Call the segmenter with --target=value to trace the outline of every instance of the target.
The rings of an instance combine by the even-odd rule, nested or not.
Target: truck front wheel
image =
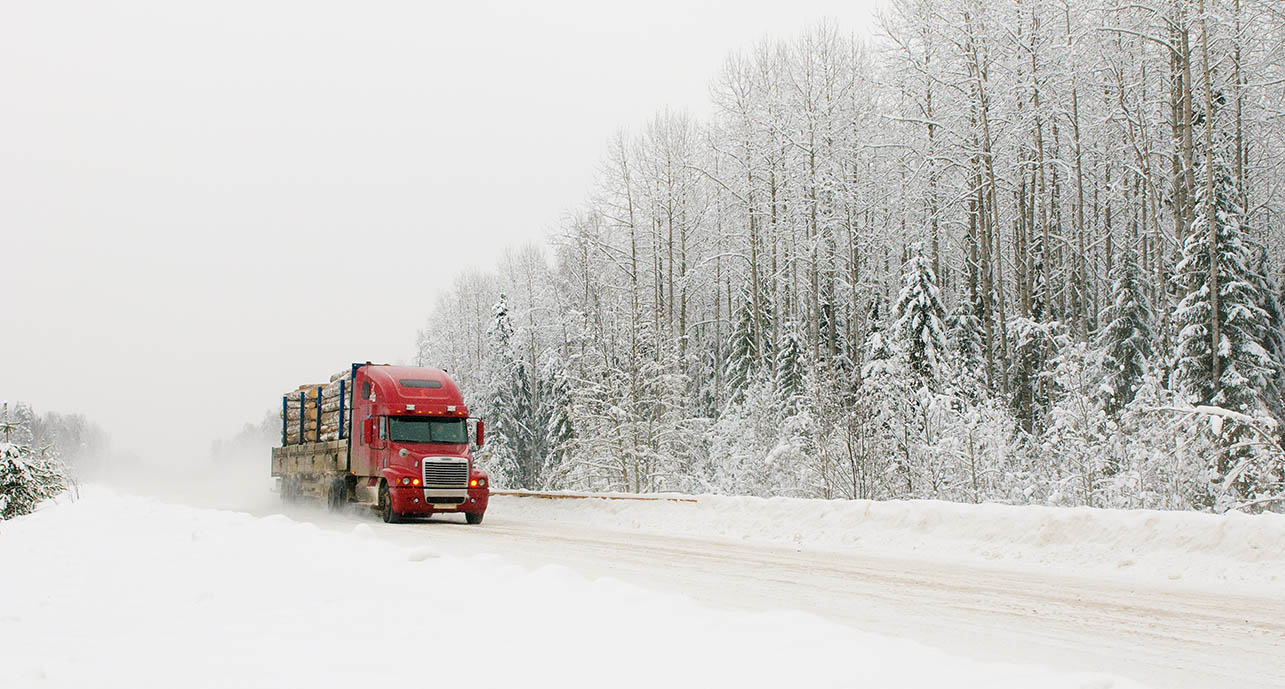
[[[471,525],[476,525],[482,523],[484,515],[484,513],[465,513],[466,522]]]
[[[394,511],[390,493],[386,483],[381,484],[379,495],[379,504],[381,516],[385,523],[399,523],[401,519],[400,515]]]

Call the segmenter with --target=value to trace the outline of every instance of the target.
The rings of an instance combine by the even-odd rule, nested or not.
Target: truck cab
[[[405,516],[426,516],[438,513],[463,513],[469,523],[479,523],[488,505],[488,475],[472,466],[468,411],[456,383],[441,369],[376,365],[355,365],[352,380],[352,430],[349,471],[368,487],[377,489],[376,505],[385,521],[394,522]],[[479,419],[475,426],[477,446],[484,444],[484,425]]]

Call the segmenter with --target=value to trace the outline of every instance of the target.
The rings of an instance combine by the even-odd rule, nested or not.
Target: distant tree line
[[[258,461],[264,462],[269,448],[282,445],[282,424],[279,411],[265,413],[259,422],[255,423],[246,422],[237,433],[212,441],[209,453],[210,460],[217,462]]]
[[[494,271],[463,274],[434,307],[419,338],[419,361],[451,369],[479,412],[491,418],[493,471],[509,486],[861,498],[923,498],[1197,509],[1283,509],[1285,352],[1281,280],[1285,249],[1285,13],[1275,0],[1071,3],[1064,0],[895,0],[869,44],[844,35],[831,23],[730,57],[711,87],[716,114],[706,123],[668,110],[610,142],[594,189],[550,238],[554,256],[530,246],[507,250]]]

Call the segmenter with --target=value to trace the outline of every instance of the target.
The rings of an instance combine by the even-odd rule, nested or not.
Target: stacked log
[[[344,437],[348,437],[351,426],[351,371],[347,370],[332,375],[327,383],[299,385],[296,389],[285,394],[286,401],[284,413],[286,445],[338,439],[341,387],[343,388],[344,426]],[[303,421],[303,435],[300,439],[300,417]],[[320,414],[318,414],[317,405],[320,390]],[[303,401],[300,408],[301,393]],[[317,432],[320,426],[320,438]]]

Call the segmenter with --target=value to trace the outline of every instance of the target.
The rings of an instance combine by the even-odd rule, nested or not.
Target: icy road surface
[[[931,553],[899,558],[739,542],[723,538],[664,535],[531,518],[562,506],[533,498],[494,497],[484,525],[470,528],[457,516],[404,525],[384,525],[362,510],[334,516],[312,507],[292,506],[284,510],[293,518],[336,529],[350,528],[354,518],[370,524],[377,536],[406,546],[427,545],[455,556],[494,553],[527,566],[562,565],[590,578],[610,577],[655,590],[680,593],[720,608],[741,611],[801,610],[864,631],[903,637],[971,658],[1047,665],[1063,671],[1104,672],[1130,678],[1154,687],[1264,689],[1285,687],[1285,601],[1273,591],[1230,594],[1168,582],[1122,581],[1034,571],[936,561]]]

